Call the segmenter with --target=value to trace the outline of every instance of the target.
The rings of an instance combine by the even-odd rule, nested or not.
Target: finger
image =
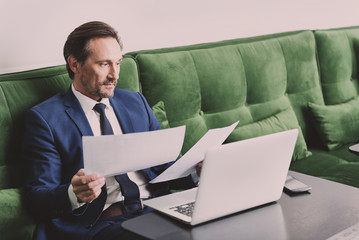
[[[99,175],[97,174],[91,174],[89,175],[81,176],[80,179],[82,184],[86,184],[92,182],[92,181],[96,181],[99,177]]]
[[[82,169],[78,169],[80,170],[75,174],[78,176],[85,176],[85,171],[82,167]]]
[[[81,182],[81,177],[84,176],[85,176],[85,172],[84,169],[81,169],[72,177],[71,182],[72,185],[76,184],[80,184]]]
[[[76,191],[78,192],[82,192],[90,190],[93,191],[94,189],[98,189],[102,187],[105,183],[105,178],[103,177],[100,178],[94,181],[89,182],[85,184],[84,185],[82,181],[76,182],[78,183],[73,184],[74,192]]]
[[[84,169],[80,169],[74,176],[72,179],[71,183],[73,187],[73,191],[77,197],[80,202],[90,202],[92,201],[100,195],[102,186],[105,184],[105,178],[95,173],[96,174],[85,175]]]
[[[196,172],[198,176],[200,176],[203,163],[204,162],[199,162],[196,166]]]
[[[77,195],[77,196],[81,203],[82,202],[91,202],[95,199],[101,194],[102,188],[97,188],[99,189],[94,189],[93,191],[89,190],[81,193]]]
[[[104,177],[102,177],[95,173],[95,174],[88,175],[84,175],[78,176],[80,175],[75,175],[73,179],[75,184],[82,185],[84,185],[98,180],[99,179],[104,179]]]
[[[82,199],[84,198],[88,198],[92,197],[94,198],[98,197],[98,196],[101,192],[101,188],[95,188],[97,189],[93,189],[85,191],[84,191],[78,194],[78,197]]]

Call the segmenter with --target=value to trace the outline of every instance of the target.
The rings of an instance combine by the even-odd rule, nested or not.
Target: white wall
[[[37,68],[63,64],[62,48],[67,36],[74,28],[87,21],[94,20],[104,21],[115,27],[119,31],[125,46],[125,52],[137,50],[175,46],[228,39],[252,36],[285,31],[307,29],[321,29],[359,25],[359,0],[183,0],[179,1],[169,0],[60,0],[56,1],[46,0],[0,0],[0,73],[17,72]]]

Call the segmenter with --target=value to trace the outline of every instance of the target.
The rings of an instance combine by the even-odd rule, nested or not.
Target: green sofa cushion
[[[165,106],[163,101],[160,101],[153,106],[152,105],[152,110],[160,124],[161,128],[162,129],[166,129],[170,128],[170,126],[167,117]],[[182,153],[180,153],[178,157],[178,158],[182,157]]]
[[[359,142],[359,99],[358,97],[345,103],[333,105],[321,105],[310,103],[308,105],[313,115],[313,121],[315,125],[321,139],[324,145],[330,150],[336,149],[344,144],[348,143]]]
[[[206,49],[197,49],[160,53],[148,51],[136,55],[140,73],[139,74],[143,93],[151,106],[160,101],[164,102],[170,127],[186,125],[186,134],[183,146],[182,153],[188,151],[209,129],[227,126],[239,120],[239,126],[251,124],[270,117],[291,107],[297,117],[297,121],[307,139],[312,139],[313,131],[309,122],[309,116],[306,109],[308,102],[323,103],[316,60],[315,43],[313,33],[308,31],[288,36],[245,43],[222,46],[215,45],[212,49],[209,44]]]
[[[311,155],[311,151],[308,151],[307,146],[305,141],[300,127],[297,120],[294,112],[291,107],[270,117],[254,123],[242,126],[236,128],[228,138],[227,142],[246,139],[260,136],[278,132],[293,129],[299,129],[299,133],[296,144],[292,159],[295,160],[301,159],[307,157]]]
[[[165,129],[170,128],[169,123],[167,117],[165,108],[164,103],[163,101],[159,101],[159,102],[155,104],[152,108],[152,110],[160,124],[162,129]]]
[[[322,178],[350,185],[350,186],[359,187],[359,180],[358,176],[359,168],[359,155],[348,151],[348,147],[353,144],[351,143],[342,146],[331,151],[326,151],[321,148],[317,149],[311,148],[312,155],[306,158],[299,161],[295,161],[291,163],[290,170],[296,171]]]
[[[12,189],[6,189],[0,190],[0,231],[1,239],[14,240],[20,239],[24,240],[28,239],[31,240],[35,227],[35,223],[33,219],[29,215],[25,209],[22,201],[23,193],[23,189],[14,188]]]
[[[21,145],[24,129],[23,119],[25,111],[34,105],[46,99],[59,92],[67,91],[70,81],[65,73],[54,76],[43,76],[32,79],[16,80],[13,75],[8,75],[14,78],[8,81],[0,81],[0,102],[2,102],[0,109],[0,137],[0,181],[0,189],[21,187],[23,183],[23,178],[21,156]]]
[[[348,29],[320,30],[315,32],[315,37],[317,44],[318,60],[321,77],[321,81],[324,100],[326,105],[332,105],[346,102],[358,95],[358,47],[356,42],[359,37],[359,28],[350,28]]]

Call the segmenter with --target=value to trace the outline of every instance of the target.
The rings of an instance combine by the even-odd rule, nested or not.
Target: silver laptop
[[[221,146],[210,150],[206,153],[202,168],[199,186],[196,188],[151,199],[144,201],[144,204],[152,208],[175,218],[187,224],[195,225],[241,211],[271,202],[276,201],[281,197],[298,134],[298,130],[295,129],[268,135],[230,143]]]

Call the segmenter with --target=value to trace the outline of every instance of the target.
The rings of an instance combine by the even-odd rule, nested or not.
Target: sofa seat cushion
[[[291,170],[296,171],[318,177],[357,187],[359,187],[359,180],[358,176],[359,168],[359,154],[353,153],[348,150],[349,146],[353,145],[355,143],[350,143],[342,146],[334,150],[330,151],[323,149],[315,149],[311,148],[309,149],[312,153],[312,155],[299,161],[292,162],[290,168]]]
[[[358,142],[359,140],[359,97],[356,98],[345,103],[333,105],[321,105],[309,103],[309,108],[312,113],[313,117],[313,122],[315,125],[321,139],[324,145],[330,150],[337,148],[347,143]]]
[[[30,217],[25,208],[23,204],[23,190],[18,188],[13,188],[11,189],[4,189],[0,190],[0,225],[1,239],[9,239],[7,240],[16,239],[23,239],[21,240],[31,239],[35,228],[35,224],[34,220]]]

